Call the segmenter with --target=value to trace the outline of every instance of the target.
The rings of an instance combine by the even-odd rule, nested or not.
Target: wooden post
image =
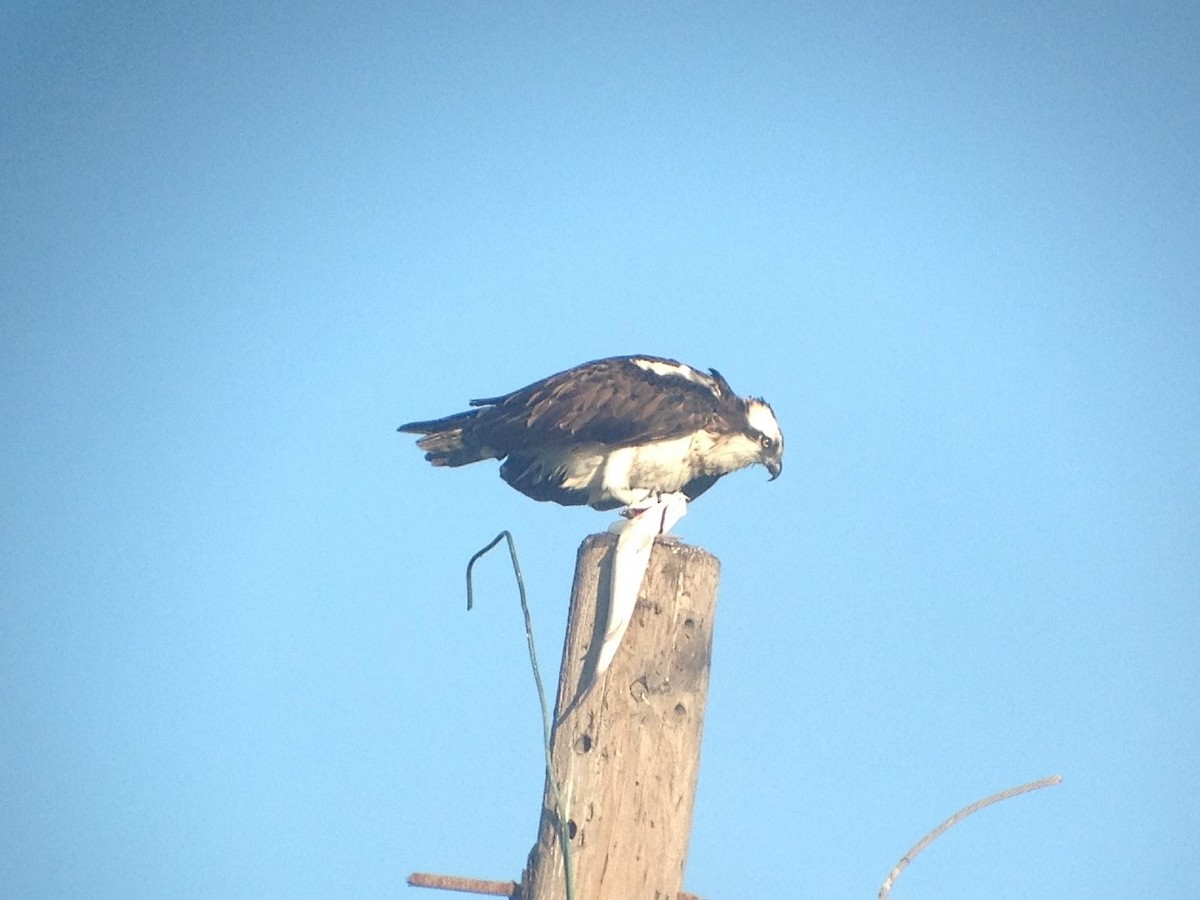
[[[611,560],[617,536],[600,534],[587,537],[579,549],[559,686],[552,740],[553,769],[568,806],[566,828],[571,840],[576,900],[674,900],[681,891],[690,834],[708,684],[719,562],[702,549],[667,540],[656,540],[632,622],[608,671],[591,684],[605,625]],[[529,856],[520,891],[521,900],[563,900],[567,896],[553,794],[547,782],[538,839]]]

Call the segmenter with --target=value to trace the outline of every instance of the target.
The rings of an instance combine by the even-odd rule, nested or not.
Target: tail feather
[[[484,445],[471,441],[468,435],[464,435],[464,428],[480,410],[471,410],[439,419],[407,423],[397,428],[399,432],[424,435],[416,442],[420,449],[426,451],[425,458],[435,466],[445,466],[456,467],[503,455]]]

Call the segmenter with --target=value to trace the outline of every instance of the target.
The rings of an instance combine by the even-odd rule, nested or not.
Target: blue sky
[[[395,428],[602,355],[649,352],[720,369],[738,390],[770,399],[787,434],[787,471],[772,485],[761,470],[728,477],[696,504],[677,532],[723,560],[714,663],[687,888],[709,898],[870,897],[907,846],[960,806],[1010,785],[1061,772],[1064,784],[984,811],[941,839],[904,874],[891,896],[1174,896],[1189,890],[1200,827],[1200,199],[1200,14],[1189,4],[610,4],[599,10],[546,4],[10,4],[0,15],[0,399],[5,427],[0,435],[0,895],[15,897],[426,897],[402,885],[411,870],[516,879],[536,833],[542,778],[539,722],[515,592],[501,558],[481,565],[477,610],[464,612],[464,562],[503,527],[517,535],[544,662],[558,659],[576,545],[612,516],[533,503],[502,484],[492,464],[435,472]]]

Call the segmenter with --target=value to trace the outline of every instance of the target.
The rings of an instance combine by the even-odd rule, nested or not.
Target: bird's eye
[[[766,435],[762,435],[760,438],[760,442],[761,446],[765,449],[769,449],[773,446],[774,442],[770,437]]]

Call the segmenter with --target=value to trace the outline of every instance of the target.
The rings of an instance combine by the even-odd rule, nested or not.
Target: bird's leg
[[[620,515],[629,520],[640,520],[644,517],[655,515],[658,519],[656,530],[657,536],[665,537],[673,526],[687,513],[687,496],[680,492],[665,493],[657,492],[647,498],[622,509]],[[613,530],[620,530],[615,525]]]
[[[660,503],[659,494],[651,494],[639,501],[630,504],[620,510],[619,514],[626,519],[633,519],[638,517],[659,506]]]

